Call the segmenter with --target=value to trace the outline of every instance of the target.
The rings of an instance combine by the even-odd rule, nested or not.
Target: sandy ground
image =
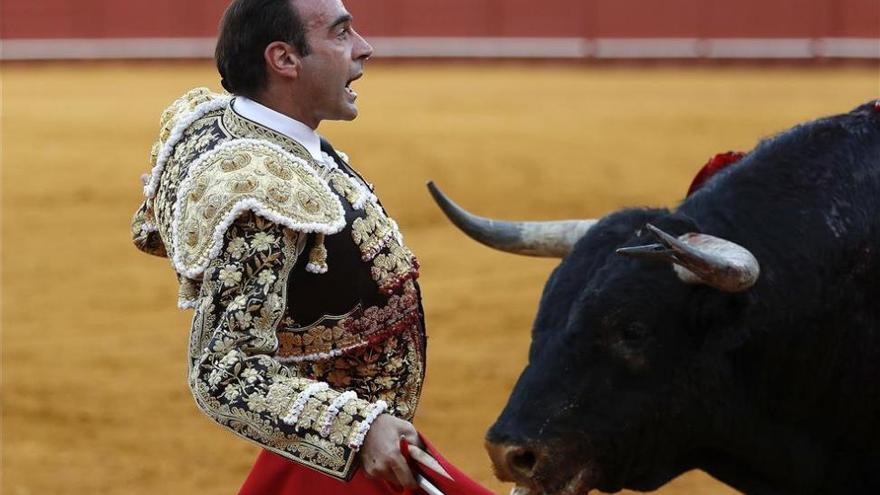
[[[501,494],[510,488],[494,480],[481,444],[483,433],[499,412],[525,360],[530,324],[542,285],[556,262],[501,254],[476,245],[451,228],[428,199],[423,183],[431,177],[458,201],[476,212],[515,220],[595,216],[626,205],[670,205],[681,199],[693,174],[708,157],[719,151],[751,148],[757,139],[806,119],[847,110],[878,95],[878,72],[867,69],[794,70],[790,69],[593,69],[531,65],[482,67],[373,66],[359,83],[362,117],[354,124],[330,124],[321,128],[374,183],[420,259],[430,337],[427,382],[416,423],[454,462]],[[11,495],[74,494],[234,494],[258,451],[219,428],[197,411],[185,385],[185,350],[190,314],[175,309],[175,282],[167,261],[139,254],[128,242],[128,221],[140,198],[139,183],[162,109],[179,94],[196,85],[218,86],[210,65],[79,65],[3,66],[2,205],[3,330],[2,493]],[[703,474],[690,472],[657,493],[725,494],[734,492]]]

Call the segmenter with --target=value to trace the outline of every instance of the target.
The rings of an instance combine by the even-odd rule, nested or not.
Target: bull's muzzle
[[[523,446],[491,442],[487,440],[485,446],[493,464],[496,476],[501,480],[528,486],[534,484],[533,479],[536,473],[540,472],[546,461],[546,455],[536,449]]]

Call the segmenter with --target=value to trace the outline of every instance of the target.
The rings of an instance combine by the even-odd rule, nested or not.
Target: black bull
[[[617,211],[597,221],[541,222],[501,222],[469,215],[430,185],[435,198],[453,222],[477,240],[506,251],[564,257],[547,281],[533,327],[529,359],[502,413],[487,435],[487,447],[500,479],[516,482],[524,493],[584,493],[595,488],[605,491],[655,489],[683,472],[698,468],[747,493],[880,493],[880,137],[880,104],[868,103],[848,113],[805,123],[765,140],[739,162],[721,171],[673,210],[640,208]]]

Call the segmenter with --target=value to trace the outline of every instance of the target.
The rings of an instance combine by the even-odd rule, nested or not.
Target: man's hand
[[[386,480],[402,488],[414,489],[419,488],[416,480],[400,450],[400,440],[402,436],[411,444],[421,446],[417,432],[411,423],[383,413],[371,425],[360,452],[362,464],[368,477]]]

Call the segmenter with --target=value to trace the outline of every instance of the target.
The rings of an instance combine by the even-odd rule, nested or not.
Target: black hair
[[[215,61],[221,77],[221,85],[230,93],[252,97],[266,86],[267,76],[264,55],[265,48],[272,42],[281,41],[291,44],[302,56],[308,55],[309,49],[306,39],[304,25],[298,11],[292,4],[292,0],[234,0],[225,11],[220,28],[220,32],[215,51]]]

